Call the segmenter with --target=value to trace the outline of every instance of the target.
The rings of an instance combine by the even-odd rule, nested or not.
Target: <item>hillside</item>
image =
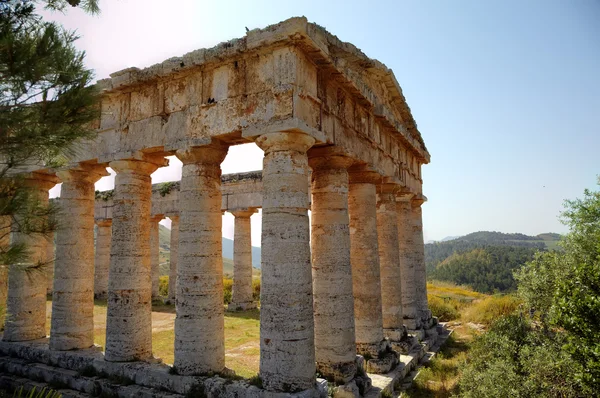
[[[508,234],[497,232],[479,231],[451,240],[426,244],[425,249],[426,264],[429,278],[471,286],[477,291],[486,293],[511,291],[515,289],[516,285],[512,275],[513,271],[532,259],[537,251],[557,249],[557,243],[560,239],[560,234],[547,233],[534,236],[530,236],[518,233]]]

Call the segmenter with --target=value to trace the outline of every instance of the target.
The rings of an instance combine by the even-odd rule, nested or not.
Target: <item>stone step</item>
[[[17,391],[22,388],[22,396],[26,397],[29,393],[35,389],[36,392],[51,389],[57,392],[61,395],[61,398],[91,398],[91,396],[80,392],[68,389],[56,389],[45,383],[35,382],[25,378],[21,378],[0,374],[0,388],[10,391]]]
[[[52,388],[63,393],[63,398],[72,397],[88,397],[105,396],[126,398],[130,397],[149,398],[173,398],[182,397],[182,395],[162,391],[133,384],[133,380],[125,378],[111,377],[102,375],[86,376],[84,372],[79,372],[38,363],[32,363],[26,360],[10,357],[0,356],[0,373],[6,379],[28,381],[27,385],[46,387]]]

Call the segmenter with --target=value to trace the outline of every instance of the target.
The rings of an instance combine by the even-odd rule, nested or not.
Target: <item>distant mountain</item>
[[[478,291],[487,293],[497,291],[507,291],[515,289],[515,284],[511,274],[513,270],[520,267],[526,262],[531,260],[537,251],[558,249],[557,244],[561,237],[558,233],[547,233],[531,236],[518,233],[509,234],[497,232],[479,231],[451,240],[429,244],[425,244],[425,254],[428,276],[432,279],[444,280],[456,283],[469,285]]]

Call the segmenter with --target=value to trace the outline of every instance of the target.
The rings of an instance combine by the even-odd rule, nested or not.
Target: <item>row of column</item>
[[[263,183],[260,373],[264,388],[273,391],[297,391],[314,387],[316,366],[325,376],[348,382],[356,375],[355,353],[377,355],[388,339],[402,338],[405,326],[417,329],[428,315],[424,271],[421,216],[419,200],[396,201],[398,186],[386,183],[376,172],[354,166],[351,159],[327,150],[311,149],[312,185],[312,237],[308,219],[309,150],[315,142],[308,134],[287,132],[263,134],[255,142],[264,150]],[[221,233],[221,165],[228,147],[216,140],[212,145],[177,151],[177,157],[183,162],[178,219],[173,224],[171,262],[177,261],[168,296],[176,298],[175,341],[175,367],[180,374],[201,374],[224,369],[224,323]],[[164,158],[146,158],[139,160],[122,160],[109,163],[116,172],[112,223],[99,224],[96,264],[101,264],[96,273],[96,294],[107,296],[106,361],[146,360],[152,356],[151,301],[153,292],[151,259],[159,256],[151,251],[151,193],[151,174],[164,163]],[[93,343],[93,313],[94,275],[93,233],[94,184],[103,174],[99,167],[85,167],[57,173],[63,182],[61,201],[66,227],[58,230],[50,348],[58,350],[89,348]],[[8,309],[10,319],[3,339],[17,341],[43,337],[45,295],[24,280],[23,272],[17,271],[10,278]],[[234,305],[251,305],[251,271],[242,267],[250,264],[249,219],[251,212],[236,214],[236,274],[250,290],[234,290]],[[108,285],[99,283],[108,263]],[[39,316],[29,316],[21,308],[40,312]],[[46,195],[49,186],[39,185]]]

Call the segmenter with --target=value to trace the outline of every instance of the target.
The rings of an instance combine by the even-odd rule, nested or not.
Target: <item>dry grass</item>
[[[240,376],[250,378],[258,373],[259,361],[259,310],[253,310],[242,312],[225,314],[225,332],[226,366],[232,369]],[[174,357],[174,326],[175,310],[173,305],[154,305],[152,317],[153,329],[153,352],[154,356],[162,359],[164,363],[172,364]],[[94,339],[95,344],[105,347],[106,337],[105,331],[107,310],[105,301],[96,301],[94,309],[94,320],[95,324]],[[50,333],[51,300],[47,304],[47,332]]]

